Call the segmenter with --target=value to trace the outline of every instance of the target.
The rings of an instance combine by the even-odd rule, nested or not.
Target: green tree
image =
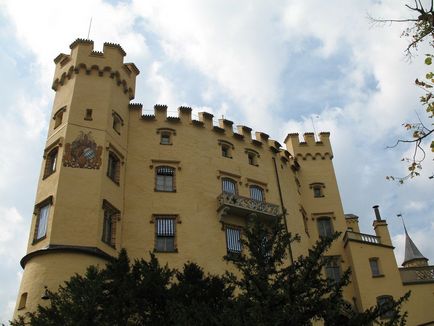
[[[237,268],[237,275],[228,273],[223,276],[205,274],[202,268],[194,263],[187,261],[180,272],[161,265],[152,253],[148,261],[140,259],[131,264],[124,250],[102,270],[90,266],[83,276],[75,275],[55,292],[49,292],[50,303],[46,306],[38,306],[37,310],[11,323],[12,326],[35,325],[89,326],[94,325],[235,325],[311,325],[314,320],[322,319],[329,325],[367,325],[374,322],[380,325],[404,325],[406,314],[400,311],[402,302],[408,298],[408,294],[396,301],[390,301],[387,306],[375,306],[363,312],[355,312],[342,297],[343,287],[349,284],[350,270],[345,271],[339,279],[331,280],[323,275],[324,268],[331,258],[324,255],[338,234],[328,238],[321,238],[305,256],[300,256],[291,264],[288,259],[288,246],[298,239],[287,233],[281,218],[265,223],[256,219],[248,222],[242,240],[243,252],[238,255],[229,255],[224,258]],[[391,318],[381,322],[378,318],[388,312],[392,313]]]
[[[396,301],[391,301],[387,307],[373,307],[363,312],[355,312],[344,299],[342,293],[344,287],[349,284],[350,270],[344,271],[338,280],[329,279],[323,275],[324,268],[333,258],[325,255],[327,250],[340,233],[328,238],[321,238],[309,251],[308,255],[298,257],[291,265],[288,260],[288,246],[299,239],[288,234],[281,220],[276,220],[265,224],[257,220],[251,220],[246,229],[242,240],[243,252],[236,256],[231,255],[224,258],[234,264],[240,276],[230,275],[229,279],[239,293],[235,300],[237,324],[242,325],[311,325],[313,320],[323,319],[327,325],[367,325],[374,321],[380,325],[405,325],[406,314],[400,311],[401,303],[408,298],[409,293]],[[378,321],[380,316],[390,311],[393,317],[385,321]]]
[[[402,161],[407,162],[408,173],[401,177],[391,176],[387,176],[386,179],[391,180],[396,180],[401,184],[406,180],[420,175],[428,150],[434,152],[434,142],[433,138],[434,132],[434,123],[427,120],[434,118],[434,95],[433,97],[434,76],[434,72],[428,72],[422,80],[416,79],[415,84],[423,90],[424,94],[420,98],[421,105],[425,107],[427,114],[427,119],[418,117],[418,122],[406,122],[402,124],[409,134],[408,138],[402,139],[398,139],[394,145],[387,148],[394,148],[401,144],[405,144],[413,146],[412,156],[402,158]],[[406,5],[410,12],[415,17],[411,17],[400,19],[380,19],[369,17],[374,24],[395,23],[404,23],[410,25],[403,31],[402,36],[406,37],[411,40],[405,50],[406,56],[411,59],[422,43],[427,43],[430,48],[434,47],[434,0],[429,0],[429,5],[424,7],[421,0],[414,0],[414,6]],[[425,64],[431,65],[433,56],[432,54],[425,54]],[[429,179],[434,179],[434,170],[429,177]]]

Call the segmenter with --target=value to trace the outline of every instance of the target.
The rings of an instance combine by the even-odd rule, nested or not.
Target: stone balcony
[[[348,241],[353,241],[371,244],[377,244],[375,245],[381,244],[380,237],[368,234],[354,232],[350,231],[346,231],[345,235],[344,236],[343,241],[344,241],[346,245]]]
[[[273,204],[261,201],[256,200],[246,197],[241,196],[234,194],[223,192],[217,198],[218,206],[217,210],[221,219],[228,214],[233,215],[246,217],[269,218],[277,218],[281,213],[280,206]]]
[[[416,284],[427,283],[434,283],[434,266],[421,266],[419,267],[412,267],[398,268],[401,276],[402,282],[404,285]]]

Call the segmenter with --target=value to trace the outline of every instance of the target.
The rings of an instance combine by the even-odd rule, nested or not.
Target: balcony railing
[[[218,211],[221,217],[228,214],[231,214],[243,216],[248,216],[254,214],[260,217],[277,217],[280,213],[280,206],[273,204],[265,202],[259,201],[246,197],[241,196],[234,194],[223,192],[217,197],[218,205]]]
[[[420,267],[411,267],[401,268],[399,269],[401,277],[403,284],[427,283],[434,283],[434,266],[422,266]]]
[[[344,238],[344,240],[345,244],[348,240],[353,240],[366,243],[376,244],[380,244],[380,237],[372,235],[354,232],[350,231],[346,231]]]

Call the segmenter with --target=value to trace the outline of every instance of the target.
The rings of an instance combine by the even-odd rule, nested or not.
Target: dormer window
[[[63,115],[66,110],[66,107],[63,107],[57,111],[54,115],[53,117],[54,123],[54,129],[55,129],[62,124],[63,119]]]
[[[115,131],[116,131],[119,135],[121,131],[121,127],[123,126],[123,120],[118,113],[117,113],[113,111],[112,114],[113,120],[113,124],[112,126]]]

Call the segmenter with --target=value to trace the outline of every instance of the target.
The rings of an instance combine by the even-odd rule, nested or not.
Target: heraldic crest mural
[[[65,149],[63,159],[63,165],[66,167],[78,168],[99,169],[101,165],[102,146],[98,146],[92,137],[91,132],[85,133],[81,131],[79,136],[71,143],[65,143]]]

